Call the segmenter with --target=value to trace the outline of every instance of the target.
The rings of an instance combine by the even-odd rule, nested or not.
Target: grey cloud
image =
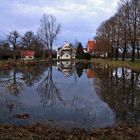
[[[111,9],[110,4],[110,0],[105,0],[106,4],[105,7],[95,7],[95,5],[89,5],[89,0],[11,0],[0,0],[0,16],[2,20],[1,19],[0,27],[0,31],[6,32],[8,28],[9,29],[14,28],[23,32],[27,30],[32,30],[36,32],[37,27],[39,27],[40,22],[40,18],[41,18],[43,13],[51,13],[55,15],[60,23],[62,24],[62,31],[60,35],[60,37],[57,41],[57,43],[61,43],[63,41],[67,40],[72,42],[76,39],[77,39],[85,44],[87,41],[87,39],[91,38],[95,33],[96,29],[102,21],[110,17],[114,13],[107,13],[106,11],[107,9]]]

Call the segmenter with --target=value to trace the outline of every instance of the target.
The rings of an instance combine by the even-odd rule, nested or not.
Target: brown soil
[[[129,127],[125,124],[119,124],[115,127],[111,127],[96,129],[90,130],[92,131],[87,131],[83,129],[79,129],[77,128],[73,129],[55,128],[51,128],[46,125],[37,124],[33,124],[33,125],[22,126],[6,125],[0,125],[0,140],[140,140],[140,126],[134,127]]]

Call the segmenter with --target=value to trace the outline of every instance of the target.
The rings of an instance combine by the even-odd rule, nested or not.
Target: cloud
[[[73,40],[77,39],[85,44],[88,39],[94,36],[97,28],[101,22],[105,20],[111,16],[115,13],[118,0],[112,0],[110,3],[110,0],[58,0],[25,0],[11,0],[1,0],[0,3],[0,16],[2,20],[1,21],[0,31],[2,32],[6,32],[9,30],[14,28],[23,33],[28,30],[32,30],[36,32],[38,27],[39,27],[40,21],[41,16],[42,17],[43,13],[52,14],[55,16],[62,25],[62,29],[60,37],[57,42],[62,42],[66,40],[75,41]]]

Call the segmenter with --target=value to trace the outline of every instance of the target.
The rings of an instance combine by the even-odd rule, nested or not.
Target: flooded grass
[[[120,124],[115,127],[109,127],[97,129],[94,129],[90,131],[87,131],[83,129],[78,128],[72,129],[56,128],[51,128],[46,125],[37,124],[33,124],[33,125],[20,126],[8,125],[1,125],[0,128],[0,140],[25,140],[23,139],[30,140],[37,140],[35,139],[42,140],[133,140],[135,139],[136,140],[140,139],[140,127],[129,127],[125,124]]]
[[[106,65],[106,63],[109,67],[114,68],[122,67],[123,68],[128,68],[138,72],[140,72],[140,60],[135,60],[135,62],[133,62],[130,60],[123,61],[119,60],[115,61],[117,60],[102,59],[91,59],[90,61],[94,64],[99,64]]]

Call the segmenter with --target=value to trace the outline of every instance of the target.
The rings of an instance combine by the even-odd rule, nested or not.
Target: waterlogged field
[[[139,124],[140,116],[140,75],[129,69],[121,68],[111,68],[106,65],[93,65],[89,63],[73,62],[67,62],[58,62],[54,64],[50,64],[38,65],[30,67],[15,68],[9,68],[1,69],[0,74],[0,123],[3,124],[7,124],[7,123],[19,125],[20,124],[29,124],[36,123],[49,124],[50,126],[70,128],[74,128],[77,127],[89,129],[92,128],[100,128],[117,124],[117,122],[126,122],[130,125]]]

